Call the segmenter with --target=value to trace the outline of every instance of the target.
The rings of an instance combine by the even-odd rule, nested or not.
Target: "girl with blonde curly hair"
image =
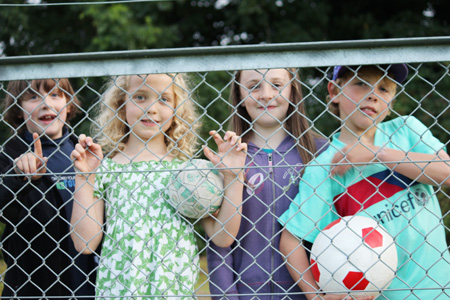
[[[176,213],[175,209],[167,202],[167,187],[172,171],[178,169],[183,161],[193,157],[196,138],[195,129],[198,121],[185,79],[182,74],[153,74],[146,75],[120,76],[110,82],[109,88],[105,94],[99,116],[95,123],[101,130],[97,132],[98,144],[94,143],[92,138],[80,135],[79,141],[71,155],[76,169],[74,204],[71,223],[73,227],[72,238],[77,250],[85,254],[93,253],[102,241],[102,250],[97,283],[97,295],[102,298],[126,298],[140,296],[184,296],[192,298],[198,275],[198,256],[194,231],[191,223]],[[243,169],[246,156],[246,144],[241,142],[234,132],[227,132],[223,138],[215,132],[210,131],[218,147],[217,155],[205,146],[204,152],[214,165],[220,167],[224,177],[225,195],[221,209],[215,217],[207,217],[200,221],[207,233],[215,244],[221,247],[230,246],[239,228],[243,186]],[[108,156],[103,161],[102,148]]]

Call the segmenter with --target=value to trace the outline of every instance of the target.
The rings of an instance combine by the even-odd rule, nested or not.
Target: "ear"
[[[334,81],[329,81],[327,87],[330,98],[333,103],[339,103],[339,99],[335,97],[339,94],[339,89],[336,82]]]

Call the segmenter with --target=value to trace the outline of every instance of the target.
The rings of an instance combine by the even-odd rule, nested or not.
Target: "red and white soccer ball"
[[[207,217],[216,212],[221,206],[223,198],[223,178],[219,172],[210,161],[202,159],[193,159],[180,165],[180,171],[176,173],[172,176],[168,186],[168,191],[169,197],[168,201],[179,213],[188,218],[199,219]]]
[[[320,232],[312,246],[310,259],[313,276],[319,287],[326,293],[349,293],[353,295],[362,295],[377,296],[381,290],[386,289],[394,278],[398,263],[397,250],[392,237],[387,233],[385,229],[374,220],[370,218],[359,216],[347,216],[332,222]]]

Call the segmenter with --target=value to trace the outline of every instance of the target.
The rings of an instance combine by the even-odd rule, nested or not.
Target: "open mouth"
[[[55,118],[56,120],[56,116],[52,115],[44,115],[46,116],[42,116],[38,119],[41,121],[46,122],[50,122],[54,120]]]
[[[157,126],[158,124],[158,122],[146,119],[143,119],[140,121],[146,125],[151,126]]]
[[[368,115],[372,115],[376,113],[375,109],[374,109],[370,107],[363,107],[362,109],[361,107],[361,111]]]

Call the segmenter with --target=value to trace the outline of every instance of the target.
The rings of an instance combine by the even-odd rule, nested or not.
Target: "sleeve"
[[[437,139],[425,125],[416,118],[412,116],[403,117],[403,122],[402,127],[405,132],[406,136],[408,136],[410,140],[410,151],[420,153],[435,154],[442,150],[446,151],[445,145]]]
[[[323,228],[333,221],[339,218],[333,203],[333,189],[334,179],[330,178],[329,168],[318,164],[314,164],[307,167],[300,183],[299,188],[299,192],[285,213],[280,217],[279,221],[289,232],[298,237],[312,243]]]
[[[233,264],[233,254],[232,247],[221,248],[215,245],[211,241],[207,250],[207,257],[209,277],[209,286],[211,295],[217,295],[212,297],[213,300],[224,299],[235,300],[239,300]],[[224,295],[222,296],[216,296],[218,295]]]

